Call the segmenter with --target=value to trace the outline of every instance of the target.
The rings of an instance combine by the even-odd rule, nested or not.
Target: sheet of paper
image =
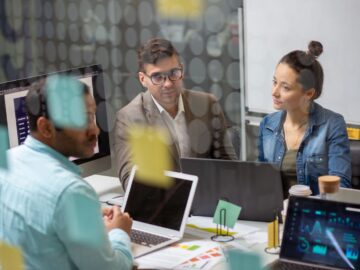
[[[246,235],[242,237],[248,244],[259,244],[266,243],[268,239],[268,235],[267,232],[259,231],[258,231]]]
[[[175,267],[176,270],[183,269],[201,269],[203,270],[210,269],[216,264],[224,260],[224,257],[222,251],[220,247],[216,247],[210,249],[203,253],[197,256],[192,258],[185,262]]]
[[[240,215],[241,207],[226,201],[221,200],[220,199],[216,208],[213,220],[214,223],[219,225],[223,225],[229,228],[233,228],[234,227],[239,216]]]
[[[250,248],[246,245],[243,242],[242,244],[242,240],[238,239],[235,239],[235,240],[228,243],[225,247],[225,249],[235,249],[240,250],[246,252],[250,252]]]
[[[63,75],[52,75],[47,79],[46,88],[46,96],[48,104],[49,116],[57,127],[82,129],[86,128],[87,122],[87,118],[84,95],[81,83],[76,79],[72,77]]]
[[[192,239],[210,239],[214,234],[215,233],[211,233],[206,230],[203,230],[203,229],[186,226],[185,233],[185,237],[188,237]]]
[[[7,169],[7,155],[6,153],[9,148],[9,142],[8,133],[6,128],[2,126],[0,126],[0,169]]]
[[[210,240],[196,240],[194,241],[188,241],[174,244],[170,246],[160,250],[141,257],[136,260],[140,267],[154,268],[167,269],[173,269],[177,266],[211,249],[218,247],[218,243],[214,242]]]
[[[210,217],[192,216],[188,218],[188,224],[192,224],[202,229],[205,228],[210,228],[215,229],[217,225],[213,223],[213,219]],[[241,224],[241,221],[238,221],[235,225],[233,229],[229,230],[230,232],[234,232],[236,233],[235,237],[240,237],[260,230],[260,229],[254,226],[252,226]]]
[[[132,162],[137,165],[138,171],[136,180],[148,185],[168,188],[171,184],[170,178],[164,175],[164,170],[171,170],[172,166],[170,159],[168,147],[169,139],[165,130],[152,128],[153,127],[134,126],[129,129],[129,140],[132,156]]]
[[[23,258],[21,250],[19,248],[12,246],[0,241],[0,269],[3,270],[22,270],[24,269]]]

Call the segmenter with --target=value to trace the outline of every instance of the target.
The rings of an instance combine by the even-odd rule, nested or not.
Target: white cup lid
[[[289,189],[289,193],[290,195],[303,196],[310,196],[312,193],[309,187],[310,186],[302,185],[294,185]]]

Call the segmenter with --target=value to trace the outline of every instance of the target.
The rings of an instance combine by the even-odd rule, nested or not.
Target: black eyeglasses
[[[174,68],[169,71],[164,73],[158,72],[156,72],[150,75],[147,75],[145,72],[144,74],[151,79],[152,83],[155,85],[160,85],[164,83],[165,83],[167,77],[170,81],[176,81],[181,79],[183,75],[183,69],[181,68]]]

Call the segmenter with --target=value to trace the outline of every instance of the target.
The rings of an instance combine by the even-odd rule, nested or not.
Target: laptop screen
[[[135,177],[131,184],[127,201],[124,211],[129,213],[134,220],[171,229],[176,230],[180,230],[192,186],[193,182],[188,180],[176,178],[170,178],[174,182],[169,189],[146,185],[136,180],[136,173]]]
[[[225,199],[228,201],[241,206],[242,208],[239,219],[243,220],[260,221],[272,221],[274,218],[274,213],[282,211],[283,205],[283,194],[280,170],[271,163],[227,160],[208,159],[198,158],[181,158],[181,162],[182,172],[197,175],[199,179],[192,207],[192,214],[202,216],[213,216],[215,210],[219,199]]]
[[[308,263],[345,269],[360,269],[360,260],[359,256],[360,248],[360,205],[330,201],[321,200],[314,198],[290,197],[289,206],[287,214],[281,250],[280,258]]]

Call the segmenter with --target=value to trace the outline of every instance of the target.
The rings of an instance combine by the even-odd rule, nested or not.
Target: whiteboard
[[[282,56],[293,50],[297,49],[306,51],[309,41],[316,40],[323,44],[324,50],[318,59],[324,70],[324,82],[322,96],[316,101],[325,107],[343,115],[347,123],[360,124],[360,0],[244,0],[244,34],[245,66],[245,100],[248,110],[252,112],[273,112],[271,92],[272,81],[275,67]]]

